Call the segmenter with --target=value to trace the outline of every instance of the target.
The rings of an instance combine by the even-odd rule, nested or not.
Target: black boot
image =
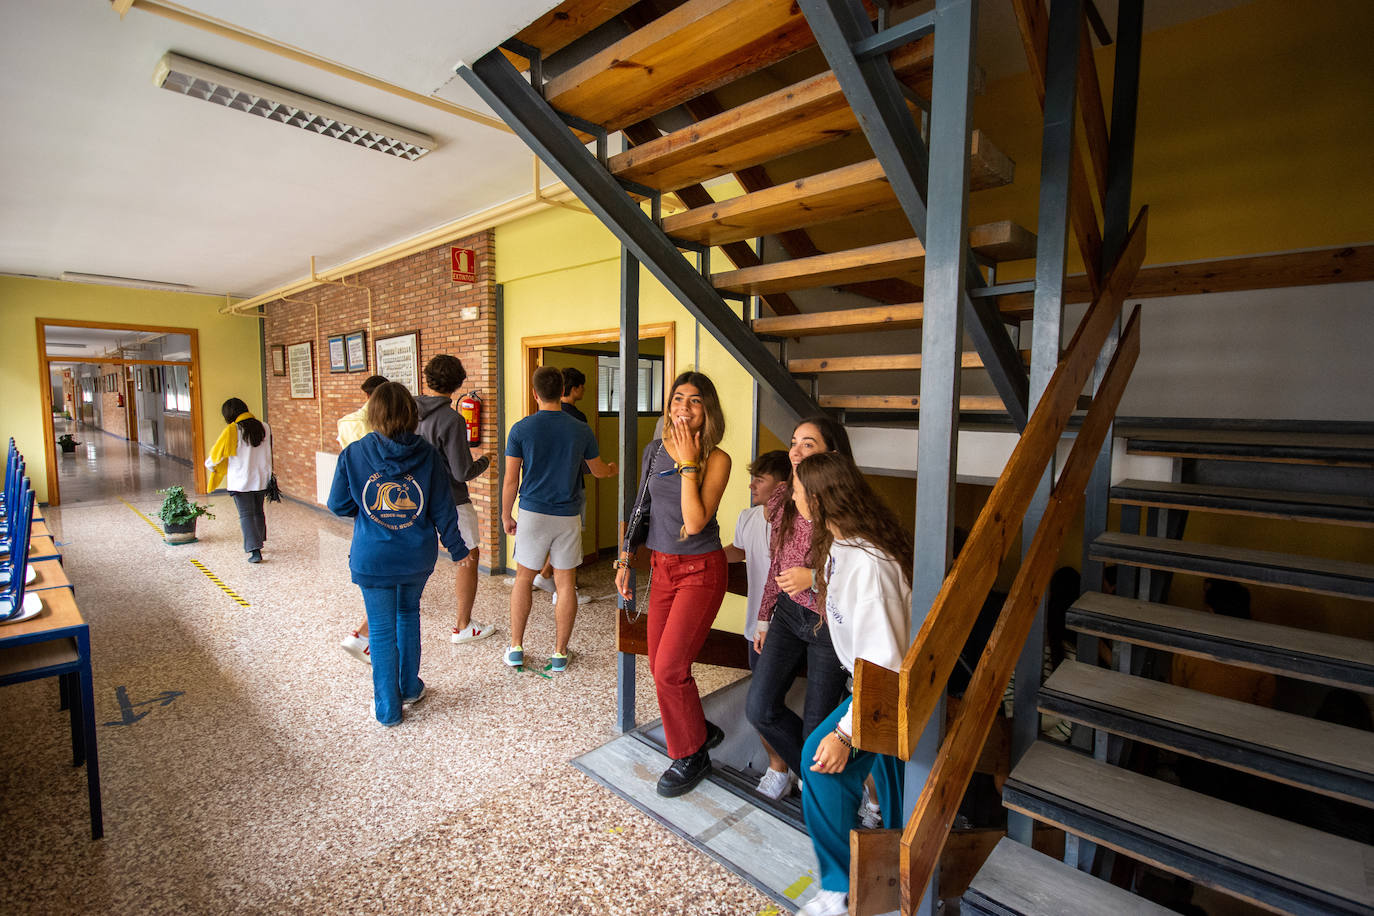
[[[664,797],[676,797],[691,791],[711,772],[711,763],[708,751],[704,747],[687,757],[674,760],[672,764],[661,776],[656,787],[657,794]]]

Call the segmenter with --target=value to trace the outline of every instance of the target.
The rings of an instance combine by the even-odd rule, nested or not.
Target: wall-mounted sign
[[[362,371],[367,370],[366,337],[366,332],[360,329],[345,336],[347,368],[349,372]]]
[[[476,250],[451,246],[451,265],[453,282],[464,283],[475,283],[477,278]]]
[[[389,337],[378,337],[375,341],[375,373],[383,376],[390,381],[402,383],[415,396],[420,396],[419,375],[419,349],[418,331],[405,333]]]
[[[328,345],[330,373],[342,373],[347,372],[344,338],[343,334],[329,337],[327,341]]]
[[[306,341],[287,346],[287,356],[290,396],[294,399],[314,399],[314,370],[312,356],[312,341]]]

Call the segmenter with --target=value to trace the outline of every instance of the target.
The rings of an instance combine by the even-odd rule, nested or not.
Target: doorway
[[[600,330],[522,338],[522,363],[525,391],[523,416],[528,416],[538,408],[528,383],[535,370],[545,365],[580,369],[587,378],[586,395],[577,406],[587,415],[595,433],[603,460],[618,460],[620,451],[618,395],[607,387],[612,365],[618,374],[619,327]],[[662,411],[662,390],[675,376],[675,322],[640,326],[641,388],[638,441],[647,442]],[[604,551],[614,551],[618,543],[618,484],[615,478],[599,479],[589,476],[586,520],[583,535],[584,560],[591,561]],[[638,467],[620,471],[638,475]]]
[[[196,491],[204,494],[206,483],[200,385],[198,334],[197,329],[43,318],[37,319],[41,405],[45,422],[55,426],[85,424],[96,434],[125,439],[136,448],[151,449],[187,466]],[[60,506],[61,498],[55,435],[44,437],[49,505]]]

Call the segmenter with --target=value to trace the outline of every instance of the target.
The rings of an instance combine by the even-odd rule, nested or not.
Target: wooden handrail
[[[865,743],[864,726],[872,725],[871,735],[891,733],[880,725],[891,712],[881,695],[866,697],[856,689],[855,701],[856,743],[863,749],[910,758],[920,734],[935,707],[1003,559],[1012,546],[1027,508],[1114,323],[1144,256],[1148,209],[1142,209],[1130,232],[1122,254],[1097,300],[1089,307],[974,526],[903,661],[899,685],[896,746]],[[871,664],[860,659],[856,667],[856,683],[872,675],[862,670]]]
[[[933,769],[903,834],[901,861],[903,912],[912,912],[912,903],[920,900],[936,866],[954,818],[1043,595],[1052,576],[1067,530],[1081,510],[1085,488],[1139,353],[1139,306],[1129,321],[1057,484],[963,699],[963,709],[943,743]]]

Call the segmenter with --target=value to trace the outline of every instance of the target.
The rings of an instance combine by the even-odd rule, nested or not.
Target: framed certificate
[[[387,337],[378,337],[375,341],[375,373],[384,376],[390,381],[402,383],[414,396],[421,394],[419,380],[419,333],[415,331]]]
[[[358,330],[345,335],[345,344],[347,372],[366,371],[367,367],[366,338],[366,330]]]
[[[346,361],[344,339],[343,335],[328,337],[327,342],[329,357],[329,372],[334,373],[344,373],[348,371]]]
[[[292,399],[314,399],[314,384],[313,351],[311,340],[287,346],[287,360],[290,394]]]
[[[271,368],[273,376],[287,376],[286,355],[286,349],[284,345],[273,345],[270,349]]]

